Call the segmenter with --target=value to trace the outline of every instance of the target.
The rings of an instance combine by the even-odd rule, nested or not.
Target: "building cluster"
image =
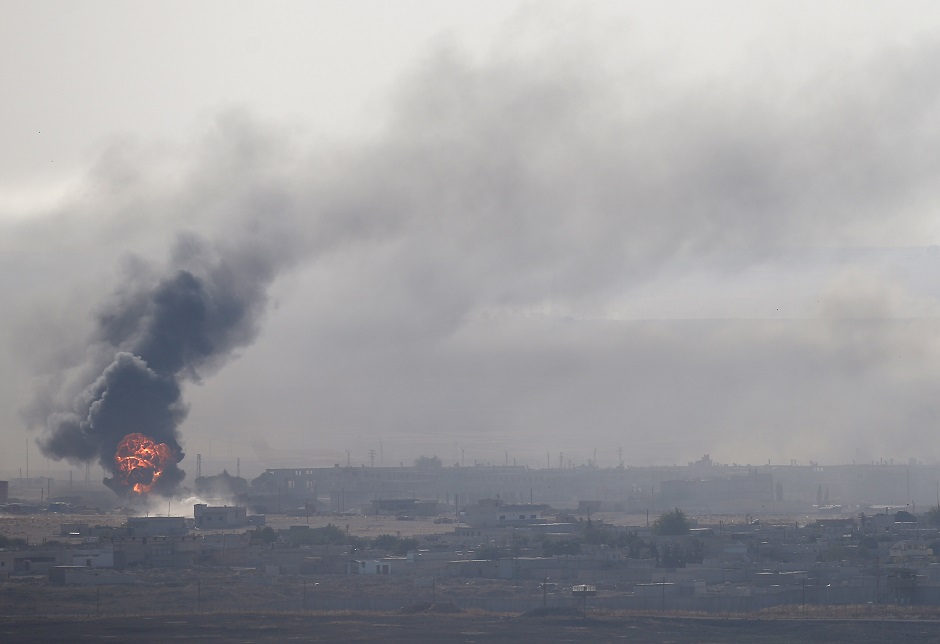
[[[704,524],[692,521],[675,534],[664,534],[660,522],[618,526],[598,519],[596,501],[563,512],[548,505],[487,498],[466,506],[454,516],[418,517],[417,509],[431,507],[432,502],[413,499],[375,499],[371,509],[418,521],[434,521],[435,533],[403,538],[387,534],[371,539],[355,537],[340,526],[312,527],[305,524],[274,530],[242,507],[195,505],[193,520],[179,517],[131,517],[120,528],[63,523],[58,539],[44,543],[0,548],[0,578],[21,575],[47,575],[52,582],[66,584],[131,584],[127,571],[139,568],[186,569],[200,567],[254,569],[266,575],[360,575],[412,579],[416,586],[432,580],[493,580],[532,581],[572,587],[589,583],[598,590],[596,601],[622,607],[666,607],[710,611],[756,608],[784,604],[940,603],[940,533],[933,514],[919,515],[904,511],[836,517],[824,516],[804,523],[755,519]]]
[[[432,499],[443,507],[458,511],[483,499],[499,499],[508,503],[547,503],[557,507],[570,506],[585,499],[597,503],[597,511],[656,512],[678,506],[692,512],[713,514],[736,513],[803,513],[827,508],[834,513],[862,511],[896,506],[925,509],[937,501],[940,478],[940,466],[911,462],[904,464],[886,462],[832,466],[808,465],[720,465],[707,456],[683,466],[598,468],[591,466],[534,469],[522,466],[349,467],[270,469],[250,483],[249,499],[260,511],[286,513],[313,508],[320,511],[344,512],[357,509],[366,512],[377,499]],[[433,508],[424,508],[423,513],[433,513]]]
[[[130,584],[135,569],[212,569],[254,570],[269,578],[285,575],[360,576],[410,581],[418,589],[441,579],[596,586],[596,601],[615,607],[666,607],[714,611],[794,604],[940,603],[940,507],[928,510],[940,496],[940,467],[886,462],[827,467],[814,465],[719,465],[706,456],[684,467],[565,467],[538,469],[512,466],[432,466],[270,469],[250,482],[232,476],[225,482],[235,505],[195,504],[192,517],[130,517],[120,528],[64,522],[59,535],[40,544],[23,544],[0,535],[0,578],[41,574],[61,584]],[[88,486],[40,479],[16,479],[0,487],[0,512],[9,515],[75,511],[106,499]],[[345,518],[353,515],[396,518],[394,535],[363,538],[350,534]],[[675,535],[657,525],[656,517],[677,507],[698,519]],[[296,524],[278,529],[265,525],[265,514],[296,517]],[[329,526],[310,527],[310,515],[334,516]]]

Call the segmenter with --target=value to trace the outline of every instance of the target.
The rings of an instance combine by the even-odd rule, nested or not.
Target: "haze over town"
[[[239,464],[247,477],[271,468],[410,463],[419,453],[456,462],[545,466],[563,452],[573,464],[682,465],[707,453],[724,463],[868,463],[884,460],[936,462],[940,232],[937,221],[939,15],[930,3],[912,3],[904,13],[877,4],[739,3],[670,3],[661,8],[619,3],[282,3],[276,11],[253,4],[169,2],[149,5],[5,2],[0,34],[0,79],[15,90],[0,113],[0,292],[5,317],[0,332],[0,475],[14,479],[30,457],[34,474],[62,473],[100,459],[80,421],[92,423],[104,373],[142,368],[137,356],[180,389],[168,398],[167,426],[186,456],[179,465],[192,479],[197,452],[209,474]],[[178,355],[166,349],[149,300],[183,268],[204,281],[212,307]]]

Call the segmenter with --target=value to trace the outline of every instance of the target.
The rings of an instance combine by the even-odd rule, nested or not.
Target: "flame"
[[[157,443],[147,436],[139,433],[132,433],[125,436],[117,446],[115,455],[116,475],[124,485],[139,494],[149,493],[167,466],[174,462],[174,453],[166,443]]]

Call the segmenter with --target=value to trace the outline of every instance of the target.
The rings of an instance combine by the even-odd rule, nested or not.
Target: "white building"
[[[113,549],[96,548],[94,549],[71,550],[72,566],[81,566],[91,568],[114,568],[114,558]]]
[[[497,499],[484,499],[479,501],[477,505],[467,506],[460,513],[462,519],[472,527],[477,528],[520,526],[525,526],[543,523],[547,521],[543,514],[548,507],[541,504],[506,504]]]
[[[361,560],[354,560],[349,563],[348,570],[350,574],[369,575],[388,575],[392,574],[392,565],[403,565],[406,560],[401,558],[381,558],[383,559]]]

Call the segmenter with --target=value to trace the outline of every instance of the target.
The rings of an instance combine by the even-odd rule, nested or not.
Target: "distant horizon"
[[[712,467],[717,471],[723,468],[803,468],[812,467],[825,468],[858,466],[862,467],[899,468],[940,468],[940,462],[892,462],[888,458],[881,462],[850,462],[760,463],[714,463],[710,466],[697,464],[693,461],[682,463],[637,464],[624,462],[623,469],[669,469],[699,467],[705,468]],[[253,459],[241,459],[241,476],[249,481],[269,470],[290,470],[347,468],[346,464],[319,459],[318,464],[304,464],[300,461],[276,466],[262,466],[261,462]],[[568,470],[585,468],[603,470],[619,469],[619,465],[593,465],[583,462],[560,468],[556,466],[548,467],[522,463],[501,463],[480,461],[463,465],[442,461],[441,468],[461,467],[472,468],[515,468],[533,470]],[[68,481],[71,471],[73,486],[84,482],[84,467],[68,468],[62,466],[30,471],[29,479],[51,478],[55,481]],[[215,461],[203,459],[203,476],[216,476],[225,472],[236,477],[236,462],[230,468],[225,461]],[[371,465],[367,462],[353,461],[348,468],[383,468],[388,469],[419,468],[414,462],[419,455],[408,461],[401,461],[397,464]],[[0,480],[26,479],[25,469],[20,477],[20,470],[2,469],[0,473]],[[180,464],[186,475],[182,487],[195,480],[195,464],[190,472],[186,462]],[[97,485],[105,475],[100,467],[92,466],[90,480]],[[422,469],[438,469],[433,466]]]

